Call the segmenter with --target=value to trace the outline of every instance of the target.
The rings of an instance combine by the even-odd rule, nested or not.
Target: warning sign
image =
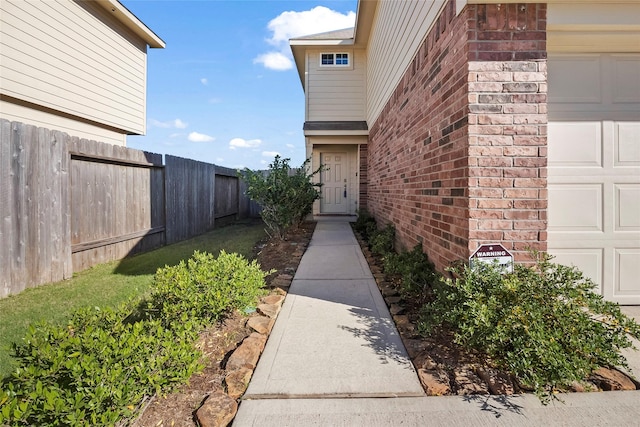
[[[473,268],[475,263],[496,263],[496,262],[504,268],[506,272],[513,272],[513,255],[505,248],[500,244],[486,244],[478,247],[478,249],[469,257],[470,267]]]

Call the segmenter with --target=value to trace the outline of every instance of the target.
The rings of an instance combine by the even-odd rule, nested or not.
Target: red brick
[[[504,190],[503,197],[511,199],[537,199],[539,196],[538,190],[534,189],[511,189],[507,190]],[[518,201],[514,201],[514,207],[516,202]]]
[[[504,219],[523,220],[536,220],[540,219],[539,216],[539,212],[536,210],[509,210],[504,212]]]
[[[509,147],[503,147],[503,153],[505,156],[520,157],[538,157],[538,147],[520,146],[513,146]]]
[[[523,258],[523,246],[547,247],[536,239],[546,239],[546,89],[546,61],[528,61],[528,58],[545,58],[546,4],[499,5],[467,5],[459,15],[453,16],[454,3],[450,0],[445,9],[453,14],[439,20],[439,24],[428,34],[415,59],[371,128],[365,159],[367,163],[360,176],[366,173],[366,204],[381,225],[392,220],[396,225],[398,246],[411,249],[419,240],[439,270],[459,258],[466,259],[479,242],[502,241],[510,248],[517,248],[516,257]],[[439,69],[431,68],[438,61]],[[524,61],[513,61],[522,56]]]
[[[546,222],[541,220],[539,221],[513,221],[513,228],[516,230],[546,230]]]
[[[478,222],[478,230],[509,230],[513,229],[513,221],[503,220],[483,220]]]
[[[482,209],[509,209],[513,207],[513,201],[509,200],[499,199],[500,200],[492,199],[477,199],[477,208]]]
[[[546,186],[547,180],[543,178],[517,178],[513,180],[513,187],[538,188],[545,188]]]

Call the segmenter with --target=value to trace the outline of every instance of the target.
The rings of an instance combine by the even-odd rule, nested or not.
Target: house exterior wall
[[[368,151],[368,208],[378,220],[395,222],[399,246],[409,248],[420,242],[440,270],[457,259],[466,259],[479,244],[499,241],[514,251],[518,260],[526,259],[526,247],[544,250],[546,246],[546,6],[534,4],[490,5],[468,5],[456,16],[455,1],[448,1],[422,43],[416,50],[411,63],[371,127]]]
[[[378,5],[373,24],[374,30],[370,36],[367,60],[367,120],[370,125],[377,119],[385,106],[386,102],[394,91],[413,59],[415,53],[423,42],[427,32],[431,27],[446,1],[442,0],[428,1],[407,1],[381,0]]]
[[[333,47],[307,51],[307,68],[308,72],[306,88],[307,111],[306,116],[306,121],[361,121],[365,120],[366,55],[363,49],[344,48],[339,46],[331,46]],[[350,67],[320,67],[320,53],[349,53],[352,63]]]
[[[46,109],[14,99],[10,102],[0,98],[0,116],[5,119],[48,129],[53,129],[61,131],[74,136],[78,136],[84,139],[99,141],[115,145],[122,146],[126,146],[126,135],[121,131],[101,126],[69,116],[63,116],[58,112]]]
[[[516,255],[516,260],[525,261],[529,259],[528,248],[545,252],[547,237],[547,92],[546,45],[546,4],[531,4],[467,5],[469,56],[469,228],[469,252],[474,251],[480,243],[501,242]]]
[[[19,118],[21,122],[50,126],[44,113],[57,114],[114,132],[141,134],[145,133],[146,43],[116,20],[103,8],[92,2],[58,1],[18,1],[8,0],[0,3],[0,54],[2,58],[2,79],[0,83],[0,92],[6,102],[41,110],[40,118],[32,121]],[[15,120],[20,114],[20,107],[9,109]],[[53,128],[64,130],[64,123]]]
[[[564,53],[588,52],[599,53],[637,53],[640,49],[640,3],[615,3],[599,1],[591,4],[577,4],[553,3],[548,5],[548,21],[547,46],[549,52]]]
[[[468,255],[468,194],[466,189],[468,181],[467,78],[467,24],[465,15],[455,16],[453,2],[449,2],[416,52],[411,63],[374,124],[370,123],[370,136],[368,150],[368,210],[382,223],[392,221],[395,225],[398,242],[401,247],[409,249],[418,243],[422,243],[423,249],[440,269],[451,261]]]

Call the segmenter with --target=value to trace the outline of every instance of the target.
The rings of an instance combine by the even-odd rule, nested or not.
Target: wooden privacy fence
[[[0,119],[0,298],[20,292],[26,288],[69,278],[73,273],[94,265],[196,236],[212,229],[218,219],[254,216],[259,209],[244,194],[245,186],[234,170],[192,160],[166,155],[164,165],[162,155],[69,136],[64,133]]]

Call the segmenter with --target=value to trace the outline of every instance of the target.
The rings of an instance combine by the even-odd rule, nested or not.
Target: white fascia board
[[[354,44],[353,39],[335,40],[302,40],[290,39],[290,46],[339,46],[352,45]]]
[[[152,48],[163,48],[166,46],[165,42],[141,21],[123,5],[117,0],[96,0],[96,3],[112,14],[117,20],[121,22],[143,40]]]

